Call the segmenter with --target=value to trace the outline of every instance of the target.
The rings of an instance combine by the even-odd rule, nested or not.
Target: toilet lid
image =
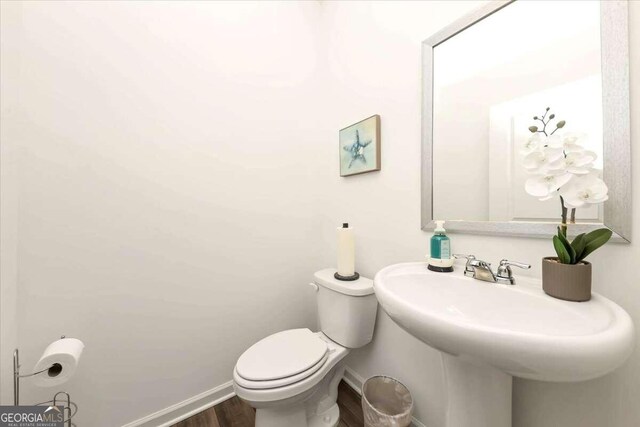
[[[241,355],[236,365],[236,370],[239,376],[252,381],[267,381],[280,379],[296,375],[308,370],[318,364],[325,356],[328,350],[326,342],[319,338],[316,334],[305,328],[282,331],[264,338],[252,346]]]

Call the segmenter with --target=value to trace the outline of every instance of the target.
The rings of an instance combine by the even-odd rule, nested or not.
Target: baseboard
[[[365,380],[365,379],[358,375],[355,371],[348,367],[346,367],[343,379],[347,384],[359,394],[362,395],[362,386]]]
[[[359,394],[362,395],[362,386],[365,380],[364,378],[363,378],[352,369],[346,366],[345,373],[343,379],[347,384]],[[426,427],[426,425],[421,422],[414,417],[412,417],[412,421],[411,425],[414,427]]]
[[[168,427],[220,403],[234,396],[233,383],[230,381],[221,385],[178,403],[125,425],[122,427]]]
[[[233,385],[232,381],[223,384],[202,393],[149,415],[127,424],[121,427],[168,427],[220,403],[234,396]],[[343,380],[359,394],[362,394],[362,386],[365,380],[351,368],[346,367]],[[412,417],[412,427],[425,427],[427,426],[414,417]]]

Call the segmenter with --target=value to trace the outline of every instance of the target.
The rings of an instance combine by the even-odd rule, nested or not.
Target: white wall
[[[315,131],[322,109],[316,102],[321,89],[316,43],[319,7],[317,3],[91,2],[26,2],[22,4],[22,24],[10,34],[19,37],[20,62],[4,57],[18,69],[23,126],[7,140],[20,146],[19,205],[19,335],[25,370],[31,368],[47,344],[63,334],[83,339],[87,347],[76,376],[65,386],[79,404],[78,426],[111,427],[124,424],[230,381],[235,360],[247,347],[265,335],[287,328],[315,325],[312,291],[306,286],[316,265],[318,220],[313,162],[321,141]],[[23,403],[50,399],[52,390],[36,389],[24,380]],[[12,14],[20,5],[11,3],[5,7]],[[3,109],[3,123],[12,121]]]
[[[18,343],[16,318],[17,300],[17,178],[16,149],[13,139],[19,132],[18,91],[19,87],[16,83],[18,76],[17,69],[11,64],[17,64],[20,56],[18,48],[17,31],[20,21],[20,7],[5,8],[6,3],[0,3],[0,55],[2,59],[0,63],[0,114],[2,118],[2,126],[0,126],[0,295],[0,402],[13,404],[12,383],[12,354]]]
[[[326,184],[323,228],[324,232],[326,263],[332,262],[335,249],[333,238],[335,223],[347,220],[355,226],[357,241],[357,263],[360,273],[371,277],[381,268],[392,263],[419,260],[427,253],[430,235],[420,230],[420,42],[478,4],[469,2],[327,2],[325,15],[330,37],[327,48],[333,81],[330,92],[332,109],[327,114],[327,134],[323,147],[324,174],[320,177]],[[575,384],[553,384],[515,379],[514,386],[514,427],[636,427],[640,419],[640,353],[637,349],[627,363],[616,372],[601,379]],[[399,329],[381,312],[372,345],[350,355],[349,364],[362,376],[384,373],[398,377],[408,385],[416,397],[416,414],[428,427],[439,427],[443,420],[443,393],[440,361],[436,352]],[[633,316],[636,325],[640,325],[640,278],[636,267],[640,258],[640,150],[633,149],[634,243],[630,245],[609,245],[593,256],[595,290],[619,303]],[[382,136],[382,168],[380,172],[342,179],[338,177],[333,130],[374,113],[381,114]],[[530,274],[540,277],[540,258],[553,252],[550,241],[542,240],[462,235],[452,235],[453,251],[472,253],[493,263],[504,257],[534,263]],[[631,46],[632,135],[634,149],[640,142],[640,2],[630,2]]]

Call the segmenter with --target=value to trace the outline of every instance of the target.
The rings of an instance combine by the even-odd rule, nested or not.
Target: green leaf
[[[570,260],[569,264],[575,264],[576,262],[576,252],[567,239],[559,226],[558,229],[558,236],[561,242],[565,248],[568,254],[569,254]]]
[[[556,252],[558,256],[560,262],[564,264],[570,264],[570,256],[561,240],[560,239],[557,235],[553,235],[553,244]]]
[[[590,254],[608,242],[612,235],[612,231],[606,228],[602,228],[591,232],[586,234],[584,238],[585,240],[585,247],[581,255],[580,261],[586,258]]]
[[[582,254],[586,245],[585,234],[583,233],[575,237],[571,244],[576,254],[576,263],[580,261],[582,258]]]

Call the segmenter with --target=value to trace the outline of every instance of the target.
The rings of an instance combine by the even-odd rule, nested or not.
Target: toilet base
[[[290,407],[277,407],[257,408],[256,410],[255,427],[280,427],[284,426],[299,427],[306,427],[307,423],[306,412],[304,406],[300,405],[292,408]]]
[[[285,426],[296,427],[336,427],[339,422],[339,418],[340,414],[338,405],[334,403],[330,408],[307,419],[304,407],[298,407],[296,411],[291,408],[281,409],[283,408],[260,408],[256,410],[256,426],[263,427],[281,427]]]
[[[249,402],[256,410],[256,418],[255,427],[336,427],[339,422],[339,409],[337,404],[338,386],[344,374],[345,367],[341,362],[327,373],[322,381],[304,393],[279,402]]]
[[[338,405],[334,403],[334,405],[322,413],[308,419],[307,420],[307,427],[334,427],[338,426],[340,414]]]

